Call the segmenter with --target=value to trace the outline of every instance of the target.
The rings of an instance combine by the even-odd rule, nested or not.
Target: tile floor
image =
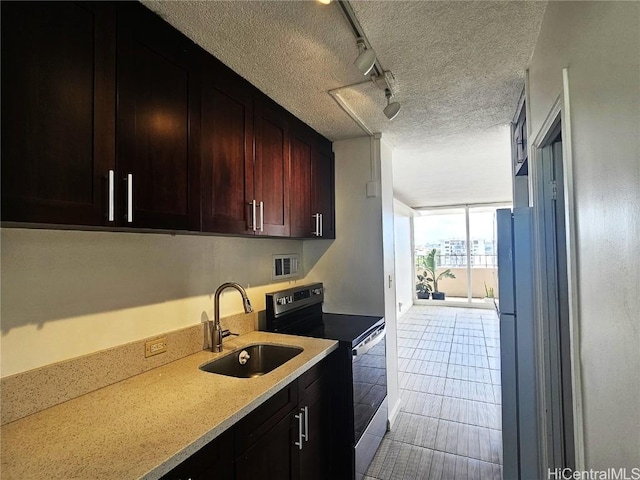
[[[365,480],[500,480],[502,476],[501,401],[500,380],[499,322],[494,310],[415,305],[399,320],[398,329],[399,383],[402,405],[392,431],[387,433],[368,470]]]

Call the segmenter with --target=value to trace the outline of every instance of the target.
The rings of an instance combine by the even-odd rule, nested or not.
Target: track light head
[[[374,49],[366,49],[365,43],[363,38],[359,37],[357,40],[358,49],[360,53],[354,62],[354,65],[361,71],[363,75],[368,75],[373,68],[376,60],[376,55]]]
[[[385,91],[385,95],[387,102],[387,104],[383,110],[383,112],[389,120],[393,120],[398,114],[402,106],[397,102],[391,102],[390,104],[390,99],[392,95],[390,89],[386,88]]]

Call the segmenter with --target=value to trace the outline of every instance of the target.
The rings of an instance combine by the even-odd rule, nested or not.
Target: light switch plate
[[[366,193],[368,198],[377,197],[378,195],[378,182],[376,181],[371,181],[366,183]]]

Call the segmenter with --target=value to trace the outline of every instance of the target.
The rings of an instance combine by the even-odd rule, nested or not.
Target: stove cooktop
[[[383,317],[327,313],[322,313],[322,324],[305,333],[305,336],[336,340],[349,343],[354,346],[360,343],[372,331],[384,323]]]

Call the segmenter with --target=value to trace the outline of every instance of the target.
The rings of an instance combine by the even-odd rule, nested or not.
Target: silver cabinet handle
[[[264,230],[264,204],[261,200],[259,205],[260,207],[260,231],[263,232]]]
[[[113,222],[115,218],[115,209],[114,205],[115,197],[114,199],[115,193],[114,187],[115,178],[115,174],[114,170],[109,170],[108,175],[108,221]]]
[[[256,203],[255,199],[253,199],[251,204],[252,206],[252,223],[251,227],[254,232],[258,229],[257,228],[256,223],[257,225],[256,218]]]
[[[315,221],[315,227],[313,232],[312,233],[313,236],[319,236],[320,227],[319,226],[319,214],[313,214],[312,217]]]
[[[323,214],[321,213],[319,213],[319,220],[320,218],[319,225],[319,236],[322,237],[323,235]]]
[[[130,172],[127,176],[127,215],[126,219],[128,224],[133,222],[133,174]]]
[[[305,428],[303,437],[308,443],[309,439],[309,425],[308,427],[309,420],[308,418],[309,414],[308,410],[308,406],[306,406],[301,409],[304,413],[304,424]]]
[[[294,445],[298,446],[299,450],[302,450],[303,446],[303,435],[302,431],[303,423],[303,414],[301,410],[301,413],[297,414],[294,417],[299,420],[298,421],[298,441],[293,443],[295,444]]]

